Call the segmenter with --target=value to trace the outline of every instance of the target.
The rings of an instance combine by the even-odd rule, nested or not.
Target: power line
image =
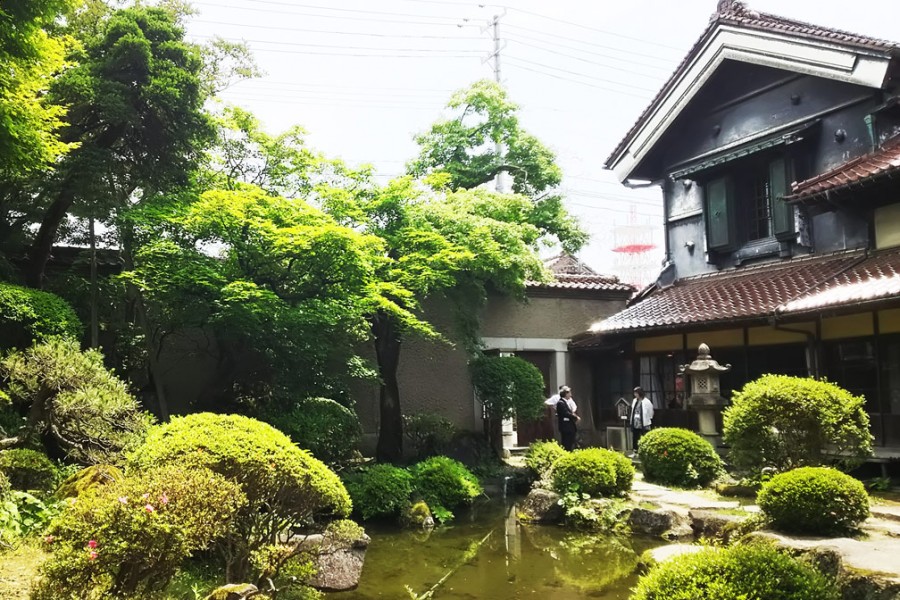
[[[449,21],[444,23],[424,21],[389,19],[376,19],[361,16],[357,17],[344,15],[326,15],[304,12],[293,12],[277,11],[283,14],[316,18],[322,18],[348,20],[362,21],[370,23],[390,23],[412,25],[437,26],[450,26],[459,28],[466,27],[476,27],[476,25],[465,22],[457,22]],[[207,2],[196,0],[193,4],[221,8],[225,8],[270,14],[275,11],[269,9],[238,6]]]
[[[293,50],[281,50],[274,48],[255,48],[254,52],[302,55],[329,56],[344,57],[377,58],[426,58],[433,59],[460,58],[471,59],[477,56],[472,54],[439,54],[433,53],[417,54],[409,53],[405,54],[391,53],[349,53]]]
[[[311,106],[340,107],[355,107],[371,109],[385,109],[393,111],[397,111],[398,109],[409,110],[433,111],[436,109],[432,106],[404,105],[392,104],[356,103],[332,101],[327,102],[323,101],[310,102],[303,98],[295,99],[272,97],[238,96],[233,100],[249,102]]]
[[[623,39],[626,39],[669,49],[681,50],[681,48],[626,35],[611,31],[597,28],[574,22],[515,7],[503,5],[500,5],[505,9],[525,14],[571,26]]]
[[[381,16],[420,18],[448,20],[457,21],[458,17],[451,16],[437,15],[402,13],[386,11],[377,11],[316,5],[302,4],[293,2],[274,0],[241,0],[247,2],[269,6],[285,6],[293,8],[328,11],[344,13],[365,14]],[[247,9],[247,7],[241,7],[222,5],[221,6],[229,8],[234,8]],[[265,10],[265,12],[286,12],[284,11],[279,11]],[[287,14],[297,14],[292,12]]]
[[[555,66],[517,57],[509,57],[521,62],[540,67],[585,78],[603,83],[613,84],[653,94],[656,90],[619,82],[583,73],[560,68]]]
[[[623,49],[619,47],[605,45],[574,38],[567,38],[567,42],[572,42],[588,46],[610,50],[626,54],[630,57],[638,57],[647,58],[658,61],[661,63],[672,64],[673,60],[669,57],[665,57],[658,55],[647,54]],[[526,32],[553,38],[553,40],[538,40],[545,43],[550,43],[564,47],[568,47],[558,42],[558,35],[541,30],[512,24],[510,24],[506,27]]]
[[[513,63],[509,66],[522,70],[527,71],[576,84],[601,90],[631,97],[646,101],[648,97],[620,90],[612,89],[607,87],[573,79],[568,77],[565,77],[544,71]],[[508,57],[508,59],[517,60],[515,57]]]
[[[640,66],[658,71],[662,74],[668,75],[672,70],[670,66],[666,66],[654,65],[647,63],[635,61],[633,57],[624,58],[612,55],[608,53],[593,51],[578,47],[540,39],[536,39],[523,36],[514,32],[511,37],[508,33],[507,39],[521,43],[536,44],[552,44],[552,49],[562,48],[589,55],[603,58],[623,63],[628,66]],[[543,46],[535,45],[541,49],[547,49],[547,46]]]
[[[483,41],[483,37],[477,36],[426,35],[390,34],[367,32],[355,32],[336,30],[313,29],[267,25],[260,25],[203,19],[193,19],[193,22],[213,25],[243,27],[258,29],[287,31],[295,33],[313,33],[335,35],[362,36],[366,37],[412,39],[469,40],[479,40]]]
[[[530,43],[522,41],[518,39],[507,37],[509,41],[528,47],[545,51],[550,53],[569,58],[592,65],[647,78],[655,81],[659,81],[660,77],[654,75],[650,75],[638,72],[633,69],[629,69],[622,67],[618,67],[583,58],[570,54],[554,50]]]
[[[477,50],[450,48],[405,48],[369,46],[363,46],[323,44],[271,41],[265,40],[245,39],[240,41],[265,44],[272,44],[280,46],[322,48],[353,50],[368,50],[381,51],[404,52],[421,52],[428,53],[451,52],[472,53],[481,54],[482,50]],[[195,37],[206,38],[218,37],[216,36],[205,36],[201,35]]]

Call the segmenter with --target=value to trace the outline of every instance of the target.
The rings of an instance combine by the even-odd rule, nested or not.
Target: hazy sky
[[[716,0],[545,1],[510,0],[504,5],[446,0],[194,0],[197,14],[189,25],[189,35],[200,42],[214,35],[248,42],[266,76],[238,84],[223,94],[227,101],[253,110],[272,134],[297,123],[306,128],[312,147],[354,163],[370,163],[385,177],[401,174],[416,148],[412,138],[441,115],[441,109],[452,92],[476,80],[493,76],[492,63],[484,62],[493,50],[492,32],[485,27],[493,15],[500,15],[502,81],[521,108],[522,124],[556,152],[565,176],[563,187],[569,207],[593,236],[581,257],[602,272],[626,275],[613,247],[631,243],[650,243],[658,248],[643,258],[653,276],[662,257],[662,208],[658,189],[631,191],[619,185],[612,174],[602,168],[605,159],[701,33],[715,9]],[[750,8],[883,38],[900,40],[900,1],[896,0],[749,0]]]

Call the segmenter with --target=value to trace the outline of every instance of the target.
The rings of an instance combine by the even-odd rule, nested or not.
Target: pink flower
[[[98,552],[94,550],[90,550],[88,553],[88,557],[91,561],[95,560],[98,556]]]
[[[155,508],[150,504],[146,504],[144,508],[147,513],[153,513],[155,512]]]
[[[159,500],[162,505],[167,505],[169,500],[166,494],[164,493],[163,493]]]
[[[87,544],[88,548],[93,549],[97,548],[97,544],[96,540],[90,540]]]
[[[45,543],[49,544],[53,542],[55,539],[56,538],[52,535],[47,535],[45,538]]]
[[[121,497],[119,497],[118,500],[120,503],[124,505],[128,503],[128,498],[123,496]]]
[[[150,495],[149,493],[146,493],[142,495],[141,498],[145,500],[149,499]]]

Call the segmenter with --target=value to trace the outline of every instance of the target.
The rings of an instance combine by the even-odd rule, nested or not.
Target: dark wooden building
[[[716,360],[734,366],[723,379],[724,396],[765,372],[824,377],[865,396],[879,456],[900,456],[900,134],[900,45],[754,11],[742,2],[722,1],[700,39],[605,163],[625,185],[650,181],[663,187],[667,261],[657,281],[637,295],[625,310],[600,321],[570,344],[594,359],[594,422],[618,425],[613,402],[639,381],[660,409],[657,423],[696,427],[696,414],[678,407],[685,391],[676,367],[692,360],[701,341],[709,345]]]

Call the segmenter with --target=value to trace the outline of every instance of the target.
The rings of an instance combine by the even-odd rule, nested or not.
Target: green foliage
[[[5,381],[14,404],[27,407],[29,418],[16,437],[6,440],[12,444],[22,444],[38,434],[44,434],[67,453],[70,460],[82,464],[114,463],[122,460],[122,453],[141,441],[152,420],[128,392],[125,384],[104,367],[102,354],[94,350],[81,352],[75,341],[54,339],[23,351],[12,352],[0,361],[0,375]]]
[[[53,555],[41,568],[41,576],[32,595],[35,600],[97,598],[146,598],[165,588],[182,562],[194,552],[205,548],[227,531],[232,519],[246,500],[237,485],[205,468],[185,469],[182,465],[173,464],[130,476],[109,486],[100,486],[76,499],[51,525],[46,541]]]
[[[414,465],[411,470],[415,492],[425,500],[438,520],[445,521],[453,518],[452,510],[462,505],[469,504],[483,492],[481,485],[476,477],[461,463],[445,456],[434,456]]]
[[[118,468],[112,465],[104,465],[93,465],[80,470],[67,478],[61,483],[55,494],[57,498],[76,498],[97,487],[104,486],[119,482],[124,478],[124,473]]]
[[[36,491],[40,493],[46,493],[54,490],[59,478],[59,469],[44,453],[29,449],[21,448],[16,448],[0,452],[0,472],[4,473],[13,489],[24,491]]]
[[[555,440],[549,441],[541,441],[533,442],[529,447],[525,456],[525,464],[534,474],[537,478],[543,478],[550,470],[558,459],[566,454],[566,450]]]
[[[869,498],[861,482],[835,469],[824,467],[803,467],[776,475],[761,488],[756,502],[778,530],[815,534],[843,533],[855,527],[869,516]]]
[[[553,488],[560,493],[574,492],[594,496],[613,496],[625,494],[630,490],[634,472],[633,468],[627,458],[623,463],[621,454],[610,450],[599,448],[588,448],[564,454],[557,460],[551,474]]]
[[[403,428],[404,434],[411,444],[415,457],[421,459],[441,454],[446,452],[456,432],[456,428],[451,421],[439,415],[430,413],[421,413],[410,415],[403,415]]]
[[[344,483],[352,501],[355,513],[359,515],[363,520],[367,520],[378,517],[397,517],[408,503],[413,489],[412,476],[407,470],[398,468],[388,464],[379,464],[349,475],[345,478]]]
[[[710,443],[691,431],[679,428],[655,428],[643,435],[639,441],[638,452],[643,473],[648,480],[670,485],[685,487],[705,486],[712,482],[723,470],[722,461]]]
[[[477,395],[491,418],[500,420],[514,416],[521,419],[537,419],[544,414],[544,383],[540,370],[532,364],[518,357],[510,356],[481,356],[471,363],[472,382]]]
[[[0,282],[0,341],[0,347],[25,349],[35,341],[44,341],[51,337],[69,337],[78,340],[83,332],[82,324],[73,310],[64,300],[51,293]]]
[[[293,444],[287,436],[265,423],[238,415],[216,415],[208,412],[173,418],[170,422],[152,428],[145,443],[129,459],[130,468],[142,470],[178,462],[185,468],[205,467],[239,484],[248,501],[238,514],[221,548],[234,577],[242,581],[251,552],[278,541],[278,537],[288,526],[306,524],[318,515],[348,515],[351,509],[350,498],[340,479],[321,462]]]
[[[638,582],[631,600],[739,600],[743,599],[776,600],[837,600],[840,596],[835,584],[808,565],[786,555],[766,544],[735,545],[724,549],[709,547],[697,553],[681,555],[658,564]]]
[[[265,420],[289,436],[293,442],[327,464],[333,464],[349,458],[356,452],[361,435],[359,420],[354,411],[332,400],[324,398],[310,398],[301,401],[288,412],[276,413],[271,412],[266,416]]]
[[[59,505],[51,500],[42,500],[26,492],[15,490],[0,493],[0,547],[8,547],[13,546],[19,541],[40,532],[59,511]]]
[[[829,382],[779,375],[766,375],[750,383],[732,397],[732,403],[723,414],[723,440],[730,448],[730,460],[738,468],[755,472],[769,466],[781,471],[802,466],[817,466],[829,462],[828,454],[834,455],[847,465],[857,463],[872,453],[872,440],[864,400]]]

